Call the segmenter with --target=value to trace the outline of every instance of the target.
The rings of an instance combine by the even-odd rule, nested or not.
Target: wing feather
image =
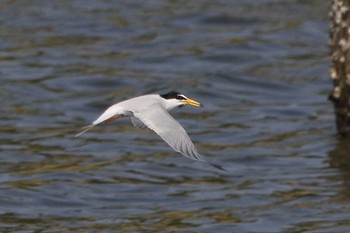
[[[135,127],[144,129],[148,128],[141,120],[135,117],[131,117],[131,119],[132,123]]]
[[[161,106],[155,105],[150,108],[139,111],[134,111],[134,117],[138,118],[145,125],[152,130],[158,134],[166,143],[176,151],[189,158],[196,160],[205,161],[203,157],[200,155],[183,127],[165,110]]]

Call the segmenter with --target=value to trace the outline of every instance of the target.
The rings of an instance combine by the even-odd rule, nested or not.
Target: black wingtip
[[[222,171],[228,172],[229,171],[225,169],[221,166],[216,164],[210,163],[209,163],[211,166]]]

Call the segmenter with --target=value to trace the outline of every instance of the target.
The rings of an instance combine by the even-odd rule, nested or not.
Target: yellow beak
[[[181,101],[186,105],[191,105],[197,107],[202,107],[204,106],[200,103],[192,99],[188,98]]]

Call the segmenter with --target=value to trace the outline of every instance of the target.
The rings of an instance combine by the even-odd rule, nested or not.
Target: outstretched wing
[[[182,126],[165,110],[159,106],[155,105],[150,108],[140,111],[134,112],[134,117],[138,118],[141,121],[149,128],[155,132],[171,147],[176,151],[189,158],[196,160],[205,161],[203,157],[199,153],[186,132]]]

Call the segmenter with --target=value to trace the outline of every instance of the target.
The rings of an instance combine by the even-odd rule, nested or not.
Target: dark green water
[[[340,142],[335,135],[333,107],[326,99],[331,87],[328,72],[328,24],[327,19],[328,1],[267,0],[257,1],[159,1],[96,1],[1,1],[0,6],[0,95],[1,101],[0,130],[0,232],[277,232],[345,232],[350,230],[350,142]],[[224,173],[202,163],[186,159],[173,151],[152,132],[134,128],[128,119],[95,128],[81,137],[75,138],[80,129],[94,120],[107,106],[124,99],[148,93],[163,93],[174,89],[198,100],[206,106],[202,109],[186,107],[174,111],[173,115],[186,129],[201,153],[207,156],[210,161],[223,165],[229,172]]]

